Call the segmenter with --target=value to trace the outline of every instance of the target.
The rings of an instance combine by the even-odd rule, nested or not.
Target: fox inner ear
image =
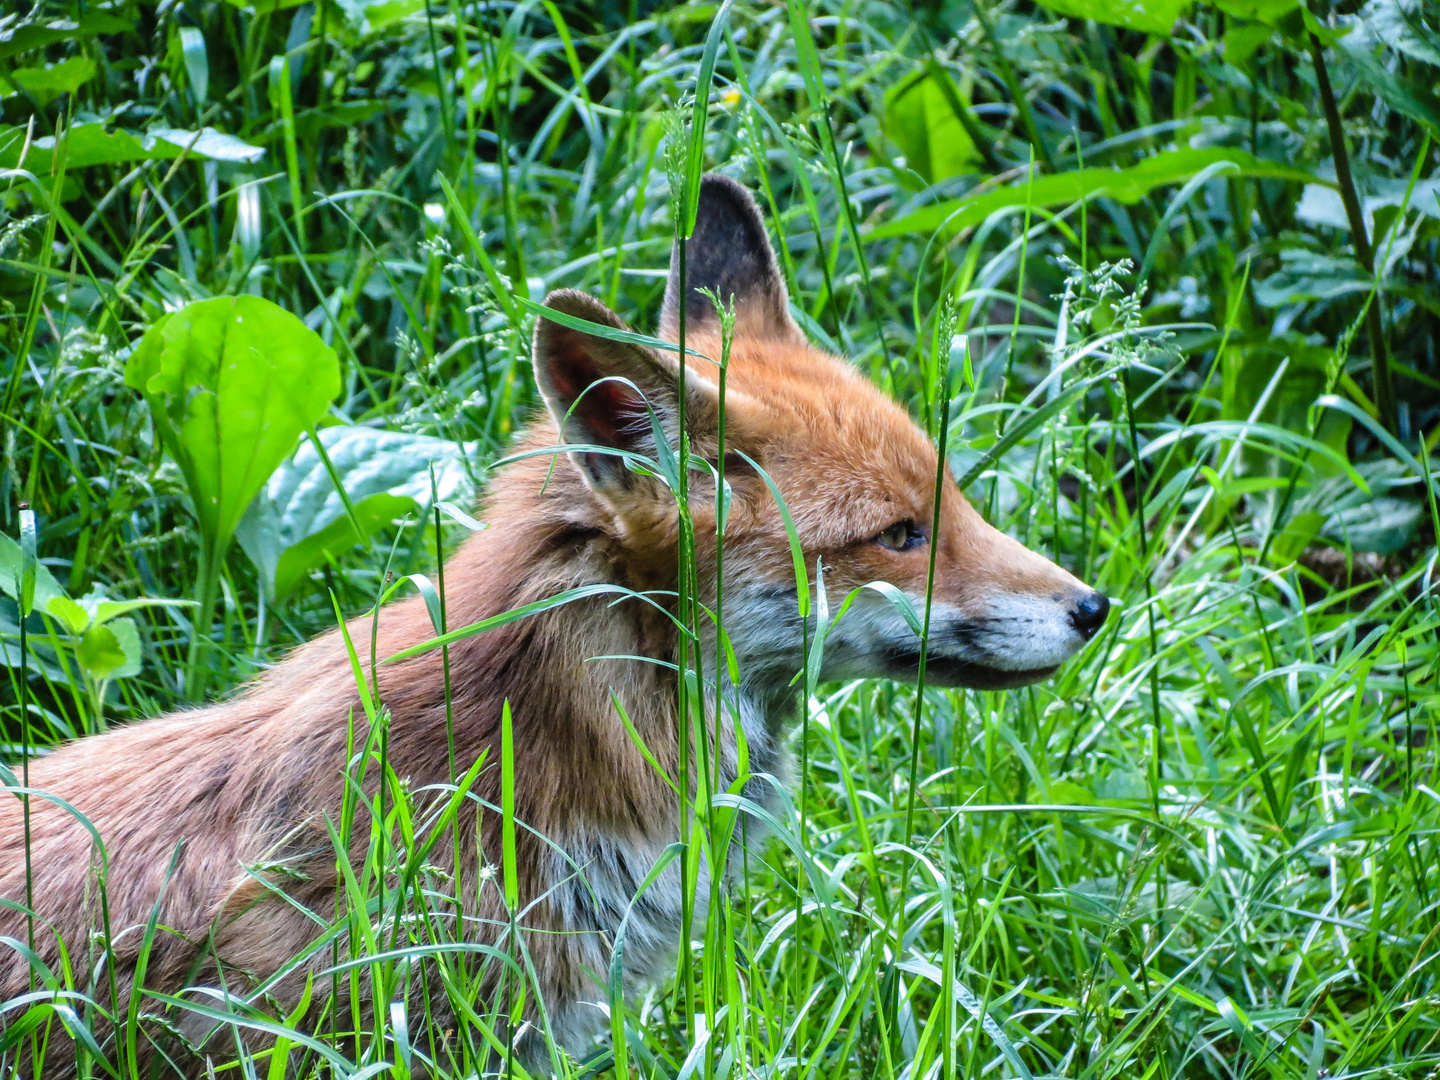
[[[605,446],[654,458],[655,448],[650,410],[654,411],[673,446],[678,409],[678,365],[648,349],[603,338],[542,318],[536,324],[533,354],[536,382],[565,443]],[[639,478],[618,455],[591,451],[570,454],[586,483],[596,492],[613,497],[636,489]],[[598,300],[575,290],[559,290],[546,297],[545,306],[561,313],[617,329],[627,329],[619,317]],[[692,374],[687,381],[687,429],[705,422],[715,410],[707,394],[708,384]]]
[[[736,332],[800,343],[804,337],[789,316],[787,288],[772,248],[758,207],[749,190],[727,177],[711,174],[701,177],[695,229],[687,245],[685,314],[687,333],[700,330],[718,331],[718,319],[710,298],[699,291],[706,288],[736,308]],[[672,342],[678,338],[680,299],[678,242],[673,250],[661,319],[661,335]]]

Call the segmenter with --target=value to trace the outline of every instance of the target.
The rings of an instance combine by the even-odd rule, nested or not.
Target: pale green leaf
[[[1049,175],[930,206],[874,229],[867,235],[874,240],[916,233],[931,233],[943,227],[951,234],[980,223],[997,211],[1029,204],[1038,207],[1067,206],[1087,197],[1107,196],[1125,204],[1133,204],[1157,188],[1179,185],[1211,165],[1230,161],[1238,170],[1227,175],[1326,183],[1306,170],[1259,158],[1235,148],[1186,149],[1167,150],[1126,169],[1092,167]]]
[[[237,531],[238,541],[259,570],[273,598],[284,597],[315,567],[348,550],[393,521],[431,503],[430,472],[433,465],[440,499],[468,499],[473,491],[464,465],[465,447],[445,439],[362,427],[329,427],[318,434],[356,510],[367,537],[357,536],[334,484],[313,445],[308,440],[270,478],[247,511]]]
[[[885,131],[905,156],[906,164],[928,183],[973,171],[981,156],[933,76],[924,75],[902,82],[886,95]]]
[[[293,451],[301,435],[323,415],[340,388],[338,361],[333,350],[295,316],[261,297],[241,296],[199,301],[161,319],[148,331],[126,365],[126,385],[143,391],[164,444],[182,469],[202,531],[212,552],[223,552],[247,507],[280,463]]]
[[[1351,293],[1366,292],[1372,287],[1370,279],[1353,259],[1332,257],[1303,249],[1281,251],[1281,270],[1254,284],[1254,294],[1257,302],[1267,307],[1277,307],[1288,303],[1311,300],[1328,300]]]
[[[208,93],[209,67],[205,39],[200,29],[196,27],[182,27],[179,32],[185,68],[197,101],[202,102],[206,100]]]
[[[66,159],[67,169],[140,160],[174,159],[188,149],[191,158],[254,163],[264,155],[265,149],[207,127],[198,132],[163,127],[142,134],[119,129],[107,132],[101,123],[80,123],[68,129]],[[56,142],[54,135],[33,140],[23,166],[38,175],[48,172],[54,157]],[[0,168],[17,167],[24,139],[25,127],[0,127]]]
[[[80,638],[75,649],[75,658],[85,675],[92,680],[98,681],[113,677],[131,662],[114,627],[105,625],[92,627]]]
[[[46,67],[32,67],[18,68],[10,73],[11,80],[30,92],[47,96],[74,91],[93,77],[96,71],[96,63],[88,57],[77,56]]]
[[[1417,60],[1440,67],[1440,27],[1436,26],[1436,10],[1433,4],[1428,5],[1419,0],[1369,0],[1359,13],[1357,29],[1354,36],[1360,42],[1384,44]]]
[[[80,29],[77,23],[67,20],[56,20],[43,23],[29,23],[0,29],[0,59],[42,48],[48,45],[72,39]]]
[[[43,606],[43,611],[58,622],[73,635],[81,635],[90,625],[92,620],[89,612],[78,602],[66,596],[56,596]]]
[[[1043,0],[1045,6],[1061,14],[1164,36],[1168,36],[1175,23],[1189,5],[1189,0]]]
[[[128,600],[111,600],[95,592],[81,598],[79,602],[89,613],[94,624],[103,624],[121,615],[147,607],[181,607],[194,606],[195,601],[185,600],[147,598]]]
[[[1326,536],[1356,551],[1386,555],[1394,554],[1404,549],[1414,536],[1422,517],[1423,507],[1419,502],[1390,496],[1380,496],[1358,506],[1340,510],[1331,515],[1321,531]]]

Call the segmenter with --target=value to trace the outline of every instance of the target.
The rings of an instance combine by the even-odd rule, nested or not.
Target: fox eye
[[[906,519],[893,524],[874,537],[874,541],[884,547],[897,551],[909,551],[925,542],[925,535],[911,520]]]

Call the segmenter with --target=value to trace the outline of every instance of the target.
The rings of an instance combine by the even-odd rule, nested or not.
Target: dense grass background
[[[39,560],[72,596],[194,597],[202,539],[184,478],[122,374],[131,347],[161,314],[210,295],[256,293],[300,316],[339,353],[343,383],[324,434],[370,538],[361,544],[337,498],[304,504],[274,480],[251,511],[292,550],[283,583],[236,544],[219,567],[214,617],[178,607],[137,608],[102,656],[49,616],[31,614],[23,668],[15,596],[0,597],[0,753],[18,775],[23,751],[170,709],[198,695],[193,643],[207,642],[208,693],[226,693],[302,640],[375,603],[387,573],[427,572],[468,526],[430,512],[430,463],[449,503],[462,506],[535,406],[524,298],[564,285],[593,291],[641,329],[654,325],[674,223],[666,130],[687,134],[707,35],[722,14],[704,133],[704,164],[748,183],[770,209],[798,314],[811,336],[867,371],[948,446],[955,472],[991,519],[1112,596],[1118,609],[1097,641],[1048,683],[1010,694],[948,692],[869,682],[814,687],[796,741],[795,811],[716,904],[686,976],[613,1017],[623,1038],[560,1072],[657,1076],[1425,1077],[1439,1066],[1435,543],[1429,449],[1439,435],[1440,25],[1433,6],[1393,0],[1302,10],[1282,0],[1201,5],[996,2],[628,5],[405,0],[41,3],[0,18],[0,532],[22,541],[22,502],[33,509]],[[497,1003],[470,1000],[482,957],[391,958],[347,972],[396,1002],[424,964],[443,965],[464,1032],[444,1038],[399,1007],[343,1038],[215,1059],[221,1072],[470,1075],[496,1064]],[[36,972],[36,995],[0,1005],[0,1073],[24,1075],[24,1047],[93,1028],[104,1040],[82,1063],[94,1075],[139,1068],[88,1001],[95,971]],[[381,825],[359,810],[360,826],[392,836],[358,880],[387,904],[426,904],[377,887],[412,825],[398,809]],[[375,947],[388,911],[359,908],[337,932]],[[397,434],[342,456],[346,425]],[[154,1033],[173,1005],[147,998],[139,1025]],[[0,581],[13,586],[22,548],[10,542]],[[303,447],[284,476],[319,468]],[[264,997],[215,1006],[238,1018]]]

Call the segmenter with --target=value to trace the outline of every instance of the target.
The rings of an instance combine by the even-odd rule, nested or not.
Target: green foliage
[[[551,287],[590,290],[643,332],[653,328],[683,188],[704,167],[747,183],[768,210],[798,322],[945,437],[951,469],[983,514],[1114,598],[1107,631],[1048,683],[1014,694],[947,692],[872,681],[805,687],[790,794],[712,793],[668,858],[692,880],[721,866],[746,817],[771,829],[713,900],[681,978],[637,1003],[611,994],[608,1036],[583,1067],[540,1039],[560,1075],[702,1077],[1428,1077],[1440,1064],[1437,752],[1434,447],[1440,416],[1439,26],[1432,3],[1397,0],[1302,8],[1287,0],[1104,4],[830,2],[714,5],[285,0],[42,2],[0,16],[0,170],[0,280],[0,758],[176,708],[205,689],[226,693],[297,645],[398,590],[419,588],[442,635],[438,558],[480,525],[462,508],[536,406],[527,353],[535,302]],[[164,999],[143,990],[111,1039],[85,965],[38,976],[36,995],[0,1007],[0,1076],[30,1036],[80,1045],[82,1075],[141,1073],[127,1054],[163,1028],[193,1030],[198,1018],[279,1036],[273,1050],[241,1051],[227,1030],[212,1045],[217,1076],[476,1076],[496,1067],[512,1000],[481,993],[499,975],[530,992],[522,961],[446,940],[456,887],[444,867],[476,776],[523,761],[459,762],[452,791],[415,793],[385,758],[385,704],[369,698],[356,640],[358,714],[345,819],[331,823],[347,874],[344,912],[316,912],[331,939],[288,969],[323,1025],[275,1008],[265,987]],[[158,922],[120,939],[132,956],[172,931]],[[1399,407],[1386,416],[1374,374],[1388,357]],[[822,620],[845,601],[805,582],[804,600]],[[531,606],[529,619],[579,597],[569,592]],[[1340,141],[1317,90],[1330,81]]]
[[[934,205],[873,229],[872,236],[877,239],[915,233],[930,234],[941,228],[950,234],[981,224],[998,211],[1018,207],[1049,208],[1081,203],[1093,198],[1109,197],[1130,206],[1156,190],[1181,184],[1214,165],[1230,165],[1237,176],[1315,182],[1313,174],[1278,163],[1260,160],[1242,151],[1219,149],[1187,149],[1161,152],[1128,169],[1084,168],[1012,184],[999,190]]]
[[[979,154],[957,111],[966,107],[958,98],[958,91],[946,86],[932,74],[918,74],[888,91],[885,102],[886,133],[904,153],[907,165],[916,171],[927,184],[973,171]]]
[[[432,502],[431,471],[436,480],[433,496],[464,502],[473,492],[462,458],[465,448],[442,438],[359,427],[330,427],[319,433],[331,463],[329,470],[311,443],[304,446],[270,478],[263,491],[251,502],[238,527],[237,538],[260,573],[260,579],[272,598],[288,596],[311,570],[340,557],[399,519],[422,512]],[[341,488],[353,499],[353,517],[348,513],[340,495]],[[361,522],[362,534],[355,530],[355,520]],[[332,483],[331,468],[340,485]]]
[[[1060,14],[1157,35],[1168,35],[1181,15],[1190,5],[1190,0],[1120,0],[1114,3],[1101,0],[1047,0],[1045,6]]]
[[[144,394],[160,437],[183,471],[208,548],[222,556],[244,512],[276,467],[293,451],[297,439],[320,419],[339,390],[339,370],[334,352],[297,318],[264,299],[244,296],[196,302],[153,323],[126,365],[126,384]]]
[[[312,430],[339,391],[339,367],[334,351],[293,315],[263,298],[240,296],[193,302],[179,311],[161,316],[148,330],[126,363],[125,384],[143,394],[159,437],[184,476],[203,541],[195,596],[206,618],[214,603],[221,565],[244,512],[301,435]],[[198,699],[205,684],[202,638],[192,640],[190,663],[191,695]]]
[[[142,651],[137,625],[125,615],[143,608],[185,606],[189,601],[145,598],[121,601],[110,600],[98,591],[77,600],[71,598],[44,566],[36,566],[30,605],[20,604],[48,620],[64,634],[64,644],[76,668],[87,698],[76,703],[78,709],[91,711],[87,732],[104,729],[104,699],[110,679],[137,676],[141,671]],[[20,603],[24,560],[20,544],[0,533],[0,592]],[[0,664],[28,671],[34,658],[20,652],[18,628],[0,622]],[[40,648],[41,659],[35,670],[53,672],[63,679],[69,677],[60,654],[61,642],[52,631]],[[59,667],[45,664],[45,655]]]

